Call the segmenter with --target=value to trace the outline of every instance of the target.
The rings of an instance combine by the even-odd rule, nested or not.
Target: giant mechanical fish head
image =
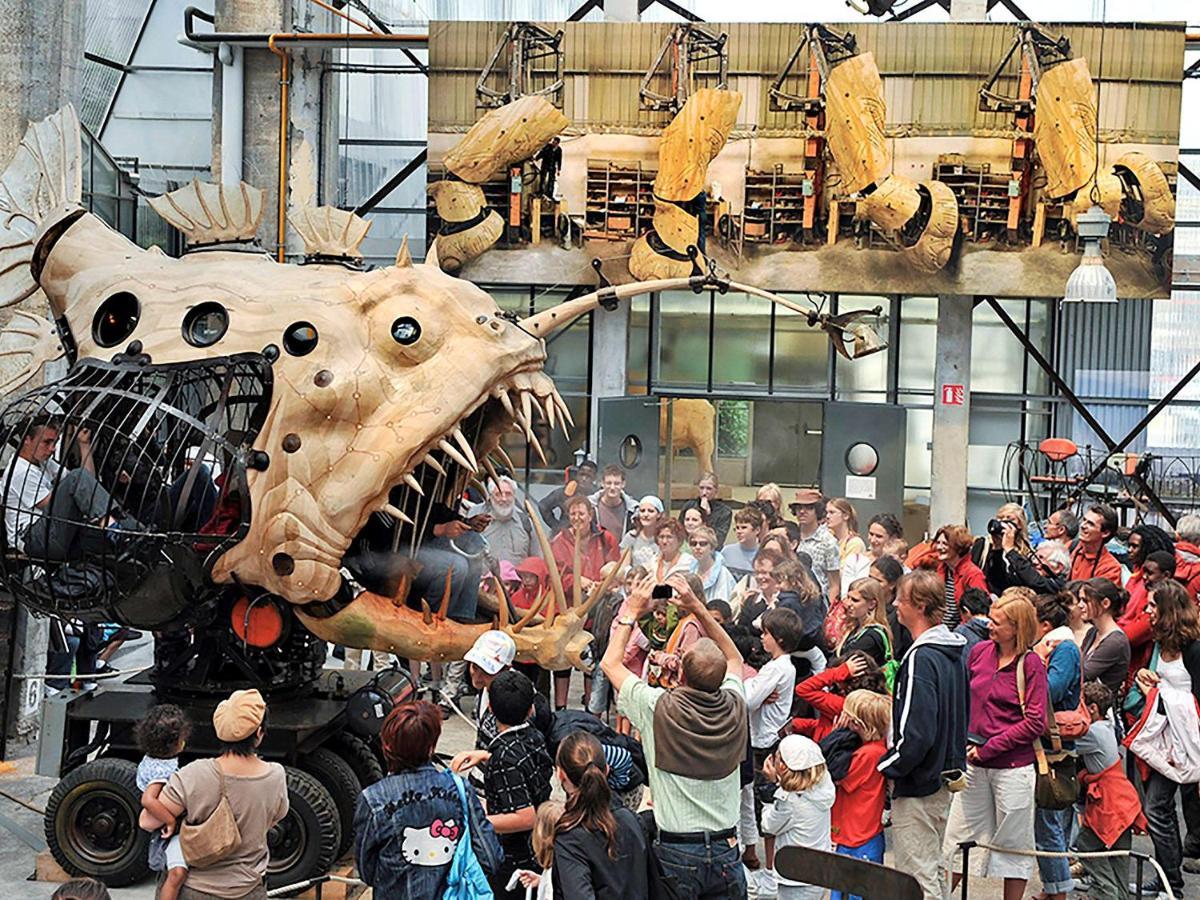
[[[78,357],[107,357],[133,346],[159,364],[258,352],[273,360],[273,390],[265,423],[252,440],[258,467],[247,474],[251,511],[249,535],[217,562],[212,577],[258,585],[297,604],[326,600],[338,592],[343,554],[374,512],[419,521],[433,501],[454,503],[468,476],[484,469],[486,458],[516,421],[526,431],[534,409],[552,421],[566,407],[543,370],[545,342],[502,314],[494,299],[471,283],[451,277],[433,265],[413,265],[405,250],[396,265],[366,273],[338,265],[297,266],[276,263],[263,253],[213,249],[176,259],[138,248],[88,213],[67,208],[44,222],[36,246],[34,270],[57,318],[71,331]]]

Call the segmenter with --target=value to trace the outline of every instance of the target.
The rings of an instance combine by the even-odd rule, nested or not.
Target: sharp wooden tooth
[[[501,388],[498,393],[497,396],[503,407],[510,417],[515,417],[516,414],[510,397],[509,397],[507,388]]]
[[[420,496],[424,496],[424,491],[419,481],[410,473],[406,473],[403,477],[404,482]]]
[[[387,514],[408,524],[414,524],[412,519],[401,510],[390,504],[385,504],[381,509]]]
[[[442,476],[446,476],[447,472],[443,465],[431,454],[428,454],[425,459],[424,462],[433,468]]]
[[[573,427],[575,423],[568,406],[556,389],[552,395],[553,399],[566,421]]]
[[[547,397],[542,400],[544,408],[546,419],[552,432],[556,425],[556,406],[551,397]]]
[[[532,440],[532,426],[533,422],[532,413],[532,397],[531,393],[527,391],[523,391],[520,395],[522,411],[522,423],[525,427],[527,438]]]
[[[547,467],[548,463],[545,454],[536,436],[531,433],[527,435],[527,437],[529,442],[541,460],[543,465]]]
[[[483,465],[490,477],[495,483],[499,484],[500,477],[490,459],[484,458]]]
[[[449,456],[465,470],[470,471],[474,471],[471,465],[463,454],[443,438],[436,446]]]
[[[471,471],[478,472],[479,465],[469,441],[465,437],[460,428],[456,427],[453,431],[452,434],[456,442],[469,461]]]
[[[494,451],[498,454],[505,467],[511,472],[516,472],[516,468],[511,459],[506,452],[501,446],[497,446]]]

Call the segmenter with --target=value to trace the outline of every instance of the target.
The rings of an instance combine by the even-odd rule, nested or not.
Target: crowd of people
[[[537,509],[555,535],[548,545],[564,581],[595,591],[628,549],[628,563],[589,620],[599,663],[586,675],[582,710],[568,708],[568,678],[522,664],[510,634],[486,631],[462,662],[474,701],[475,747],[447,761],[436,756],[445,712],[424,699],[402,704],[388,714],[380,739],[387,775],[360,795],[354,821],[357,870],[379,897],[470,896],[469,887],[501,897],[822,897],[825,888],[804,883],[776,859],[785,848],[802,847],[883,863],[916,878],[926,898],[946,898],[962,876],[964,857],[976,875],[1002,880],[1005,900],[1021,898],[1037,866],[1043,900],[1058,900],[1085,884],[1089,898],[1129,897],[1129,856],[1091,856],[1094,851],[1129,851],[1134,833],[1149,833],[1160,869],[1177,895],[1200,854],[1200,627],[1196,604],[1200,573],[1200,516],[1183,516],[1173,534],[1147,523],[1119,535],[1116,514],[1105,506],[1056,511],[1033,538],[1024,509],[1006,503],[980,538],[961,525],[945,525],[911,547],[895,515],[875,515],[862,533],[852,503],[802,488],[787,505],[774,484],[739,509],[719,499],[716,478],[704,476],[696,497],[670,517],[660,497],[629,497],[619,468],[580,467],[570,489],[551,493]],[[264,723],[261,699],[234,696],[218,732],[227,750],[217,761],[173,765],[188,735],[171,708],[157,708],[141,730],[148,758],[139,769],[145,827],[162,829],[152,849],[166,897],[257,896],[266,861],[265,842],[245,847],[216,874],[188,866],[172,822],[202,822],[225,796],[243,836],[263,834],[287,809],[281,774],[253,754]],[[485,537],[505,552],[512,602],[527,609],[547,590],[547,567],[511,481],[493,482]],[[1151,894],[1164,888],[1153,876],[1143,887]]]

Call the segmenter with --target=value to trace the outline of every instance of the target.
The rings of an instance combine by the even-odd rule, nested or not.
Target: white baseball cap
[[[499,630],[489,630],[479,636],[464,657],[465,661],[474,663],[490,675],[495,675],[513,663],[516,653],[515,642],[511,636]]]
[[[815,742],[803,735],[789,735],[780,742],[779,751],[781,759],[788,768],[794,771],[803,771],[825,762],[821,749]]]

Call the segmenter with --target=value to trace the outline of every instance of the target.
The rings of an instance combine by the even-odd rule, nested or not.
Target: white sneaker
[[[765,900],[765,898],[773,898],[778,896],[778,877],[776,871],[764,867],[757,872],[757,895],[760,900]]]
[[[751,870],[743,865],[743,871],[747,888],[747,894],[748,900],[757,900],[758,896],[757,870]]]

